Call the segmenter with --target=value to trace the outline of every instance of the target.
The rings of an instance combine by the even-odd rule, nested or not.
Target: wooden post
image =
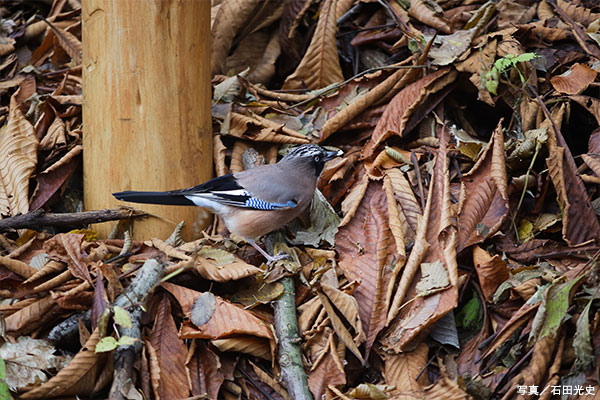
[[[212,146],[210,66],[210,0],[83,0],[83,82],[84,104],[83,109],[84,143],[84,205],[87,210],[99,209],[123,204],[112,197],[111,193],[124,190],[172,190],[201,184],[212,176]],[[134,222],[134,237],[144,239],[155,237],[166,238],[178,222],[185,220],[184,239],[199,237],[200,231],[210,222],[210,215],[200,208],[130,204],[159,217]],[[102,224],[94,227],[105,237],[110,231],[110,224]]]

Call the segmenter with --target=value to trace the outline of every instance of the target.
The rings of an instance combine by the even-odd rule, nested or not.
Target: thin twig
[[[357,79],[367,74],[381,70],[392,69],[405,69],[424,68],[427,66],[423,65],[388,65],[390,66],[375,67],[361,72],[349,78],[342,82],[335,84],[323,89],[318,90],[315,95],[307,99],[285,108],[287,110],[303,105],[335,91],[355,79]]]

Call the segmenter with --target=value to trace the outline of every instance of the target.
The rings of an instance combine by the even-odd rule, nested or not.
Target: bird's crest
[[[302,157],[306,157],[309,158],[318,155],[322,155],[326,153],[326,150],[319,146],[314,144],[305,144],[291,149],[289,153],[283,158],[286,159]]]

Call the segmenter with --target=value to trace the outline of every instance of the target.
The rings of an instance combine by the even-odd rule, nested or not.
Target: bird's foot
[[[269,254],[254,242],[248,242],[258,251],[263,255],[267,261],[267,265],[270,266],[274,264],[276,262],[284,259],[288,259],[291,258],[287,253],[283,252],[279,252],[279,253],[272,256]]]
[[[267,260],[267,265],[270,266],[274,264],[276,262],[285,259],[291,259],[291,256],[284,252],[280,252],[272,256],[267,254],[265,257]]]

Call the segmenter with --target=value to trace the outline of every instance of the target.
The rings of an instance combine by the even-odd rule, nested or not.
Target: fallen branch
[[[137,393],[136,387],[134,366],[138,353],[142,350],[141,331],[141,323],[140,323],[142,311],[140,306],[135,306],[135,308],[129,311],[132,322],[132,327],[128,328],[118,327],[119,335],[124,336],[132,337],[138,340],[133,345],[119,346],[114,353],[114,376],[109,395],[110,400],[130,399],[131,393]]]
[[[114,305],[127,309],[134,306],[138,306],[144,301],[155,286],[157,285],[164,274],[164,266],[154,259],[149,259],[142,266],[125,291],[125,292],[118,296],[114,303]],[[79,332],[78,320],[81,319],[86,326],[90,326],[90,310],[85,312],[79,313],[73,315],[54,327],[49,333],[47,339],[52,343],[56,345],[63,344],[67,342],[77,340],[77,336]]]
[[[4,233],[12,230],[21,229],[33,229],[50,226],[67,226],[80,225],[132,218],[138,218],[148,216],[144,212],[130,208],[122,207],[117,209],[109,209],[90,211],[75,213],[44,213],[43,210],[37,210],[33,212],[8,218],[0,219],[0,233]]]
[[[310,400],[313,398],[310,392],[307,378],[302,360],[302,355],[300,346],[301,342],[298,332],[298,325],[296,315],[294,277],[287,276],[278,281],[283,285],[283,293],[278,300],[274,302],[274,322],[279,345],[278,346],[278,359],[284,381],[286,384],[288,392],[291,398],[296,399]]]
[[[147,300],[148,296],[159,283],[164,274],[165,268],[156,259],[149,259],[144,264],[136,275],[132,282],[125,292],[118,296],[114,305],[128,309],[133,326],[129,328],[119,327],[119,334],[122,336],[128,336],[137,339],[133,345],[119,346],[114,353],[114,362],[115,368],[114,377],[109,396],[110,400],[118,400],[130,398],[130,392],[136,393],[134,364],[137,358],[138,354],[142,349],[141,332],[141,326],[142,304]]]
[[[305,372],[302,358],[301,343],[296,312],[296,304],[294,280],[294,276],[285,276],[279,280],[283,287],[283,293],[277,300],[273,302],[274,312],[274,322],[276,334],[278,342],[278,361],[281,369],[281,373],[286,386],[290,398],[297,400],[312,400],[313,398],[309,388],[307,376]],[[265,240],[265,245],[268,252],[273,253],[276,242],[285,242],[283,235],[279,232],[269,234]]]

